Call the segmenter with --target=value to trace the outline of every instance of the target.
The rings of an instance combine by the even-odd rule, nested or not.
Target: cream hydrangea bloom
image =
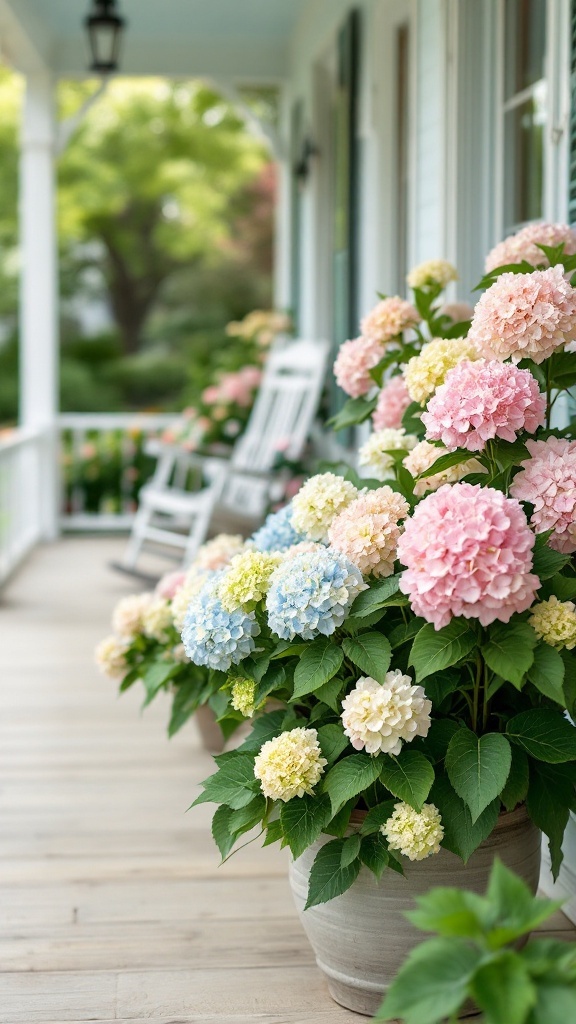
[[[383,481],[393,476],[394,458],[388,452],[395,450],[411,451],[416,445],[419,439],[414,435],[407,435],[404,428],[387,428],[380,431],[374,432],[360,449],[358,459],[360,466],[367,468],[374,478]]]
[[[441,472],[417,481],[414,486],[414,492],[416,496],[421,496],[427,492],[436,490],[445,483],[456,483],[468,474],[475,473],[486,473],[487,471],[477,459],[472,458],[465,462],[451,467]],[[437,447],[424,440],[416,445],[403,461],[403,465],[414,478],[429,469],[445,452],[440,451]]]
[[[351,501],[358,497],[358,491],[352,483],[339,476],[329,472],[312,476],[302,487],[292,500],[292,524],[295,530],[304,534],[313,541],[325,541],[332,521]]]
[[[126,674],[129,667],[126,660],[126,653],[128,644],[114,635],[110,635],[101,641],[95,649],[95,660],[98,667],[103,674],[112,679],[122,679]]]
[[[112,620],[113,630],[122,637],[132,638],[143,631],[144,614],[154,598],[151,593],[146,593],[131,595],[121,599],[114,610]]]
[[[182,632],[187,611],[192,600],[201,590],[207,578],[207,573],[192,571],[187,574],[185,583],[179,589],[174,596],[171,607],[171,611],[174,625],[178,632]]]
[[[550,598],[537,604],[531,609],[532,613],[528,621],[534,629],[538,637],[557,649],[573,650],[576,646],[576,605],[570,601],[560,602],[556,596],[551,596]]]
[[[252,550],[247,550],[233,557],[218,588],[218,596],[223,606],[227,611],[231,612],[241,607],[251,608],[264,597],[268,590],[271,575],[275,569],[282,562],[282,555],[278,553],[268,553]]]
[[[448,261],[441,259],[424,261],[412,269],[407,276],[407,282],[410,288],[419,289],[429,285],[437,284],[444,288],[450,283],[458,280],[458,274],[456,268]]]
[[[327,762],[322,756],[318,740],[318,732],[314,729],[296,728],[264,743],[255,760],[254,775],[260,782],[263,795],[268,798],[285,802],[305,794],[313,794],[313,788],[320,780]]]
[[[234,680],[231,693],[231,703],[233,708],[239,712],[245,717],[251,718],[256,710],[255,701],[255,696],[256,684],[253,680],[245,678]]]
[[[395,809],[390,818],[382,825],[380,830],[387,840],[390,849],[398,851],[412,861],[421,861],[432,855],[440,852],[440,844],[444,836],[444,830],[440,813],[434,804],[424,804],[420,813],[404,802],[395,803]]]
[[[419,355],[411,358],[404,371],[404,378],[411,399],[423,405],[426,401],[444,381],[447,373],[451,369],[464,359],[471,360],[478,360],[478,354],[475,348],[466,338],[450,339],[436,338],[424,345]]]
[[[383,685],[371,677],[360,677],[353,690],[342,701],[343,712],[341,716],[345,734],[350,738],[351,744],[356,750],[365,749],[368,754],[399,754],[404,742],[410,742],[418,736],[426,737],[430,726],[431,701],[427,699],[423,687],[412,685],[411,677],[403,674],[398,668],[386,673]]]
[[[142,630],[145,635],[160,642],[164,641],[167,637],[167,631],[173,624],[173,619],[171,606],[170,602],[160,597],[155,597],[147,606],[144,611],[142,619]]]

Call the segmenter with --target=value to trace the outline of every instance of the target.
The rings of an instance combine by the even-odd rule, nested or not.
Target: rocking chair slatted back
[[[252,519],[262,516],[269,502],[275,464],[279,454],[294,461],[300,457],[311,430],[322,392],[329,349],[328,343],[299,340],[276,348],[270,353],[257,398],[244,433],[237,442],[229,461],[201,457],[176,446],[157,445],[158,464],[153,477],[140,493],[140,502],[128,547],[119,568],[137,574],[136,563],[143,545],[150,541],[183,550],[184,565],[189,563],[209,532],[211,518],[216,506]],[[200,490],[190,492],[184,489],[190,467],[202,468],[206,483]]]

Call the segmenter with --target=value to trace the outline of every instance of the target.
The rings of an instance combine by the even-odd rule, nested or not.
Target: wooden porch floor
[[[328,995],[291,903],[284,854],[250,845],[221,869],[210,833],[211,805],[185,812],[212,766],[191,724],[169,744],[165,736],[166,704],[153,705],[140,717],[140,693],[129,693],[117,701],[114,684],[100,677],[92,663],[92,647],[107,632],[113,602],[134,588],[105,566],[122,549],[119,540],[71,538],[37,551],[4,594],[0,607],[0,1019],[3,1024],[51,1024],[124,1021],[139,1024],[347,1024],[365,1019],[335,1006]],[[552,924],[557,934],[575,937],[569,922],[559,913]]]

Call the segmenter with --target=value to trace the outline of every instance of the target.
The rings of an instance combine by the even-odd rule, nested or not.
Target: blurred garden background
[[[258,350],[226,334],[226,324],[271,304],[275,170],[268,147],[247,128],[242,114],[229,102],[202,82],[115,78],[81,118],[61,151],[58,163],[58,206],[60,258],[60,407],[62,412],[177,412],[199,404],[203,391],[224,373],[258,362]],[[21,78],[0,66],[0,339],[0,427],[12,426],[18,418],[18,256],[17,239],[18,131],[23,89]],[[70,122],[97,87],[96,81],[59,83],[59,121]],[[275,123],[275,92],[264,90],[245,94],[242,99],[263,122]]]

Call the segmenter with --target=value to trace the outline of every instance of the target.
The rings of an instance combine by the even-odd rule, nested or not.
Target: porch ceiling
[[[307,0],[120,0],[119,9],[127,21],[121,67],[122,74],[139,75],[209,76],[245,81],[278,81],[287,75],[290,39]],[[83,21],[90,5],[87,0],[0,0],[0,53],[22,72],[30,72],[44,65],[61,77],[86,77],[89,60]]]

